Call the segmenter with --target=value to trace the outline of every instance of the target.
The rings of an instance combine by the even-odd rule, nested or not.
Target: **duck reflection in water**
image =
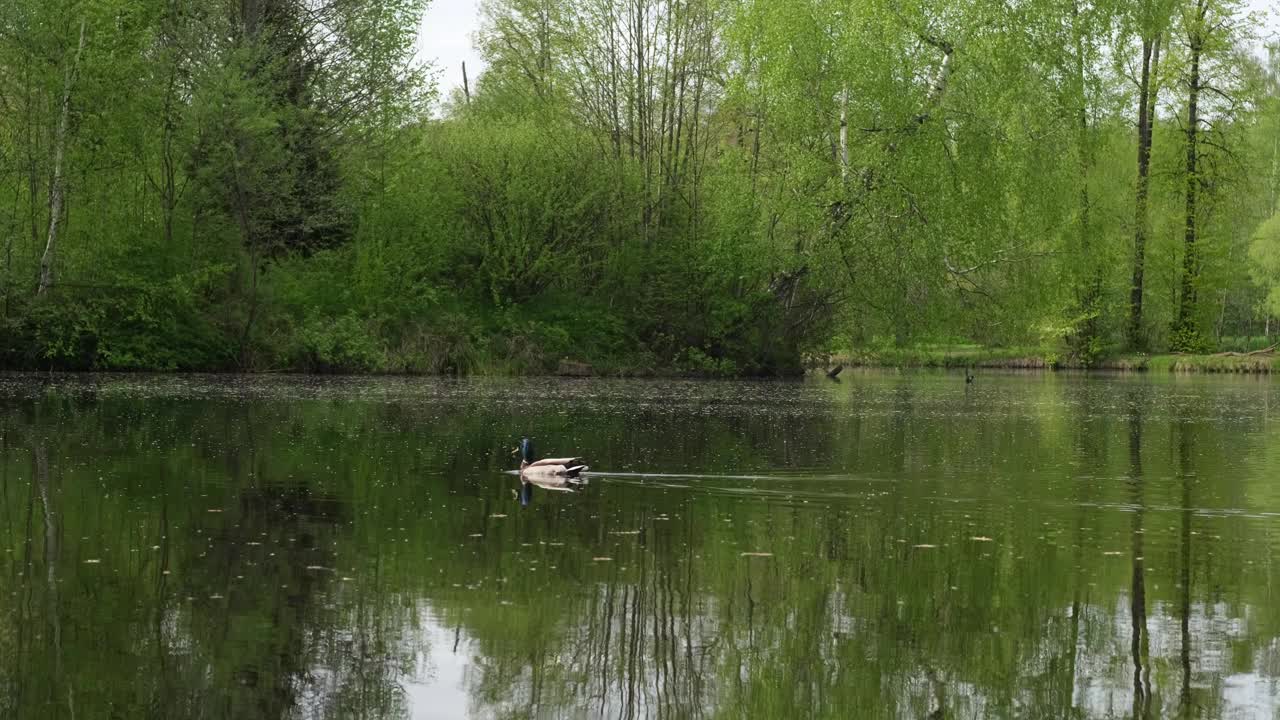
[[[587,483],[586,478],[568,478],[564,477],[552,478],[533,478],[521,476],[519,489],[512,491],[523,507],[532,504],[535,486],[544,490],[573,493],[580,491]]]

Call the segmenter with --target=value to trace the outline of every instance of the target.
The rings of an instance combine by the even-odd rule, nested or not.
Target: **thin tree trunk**
[[[618,62],[616,32],[616,19],[612,2],[609,6],[607,21],[609,25],[608,37],[610,99],[612,123],[612,138],[614,146],[615,160],[621,160],[621,127],[618,86]]]
[[[32,252],[36,252],[40,243],[39,200],[40,173],[37,159],[40,153],[38,135],[35,131],[36,121],[34,109],[36,105],[31,75],[31,62],[29,55],[24,58],[24,102],[26,110],[25,135],[28,202],[28,219]]]
[[[1089,181],[1093,158],[1088,118],[1088,96],[1084,42],[1085,32],[1082,28],[1078,1],[1072,5],[1072,20],[1075,39],[1078,115],[1080,182],[1080,210],[1079,243],[1080,256],[1086,264],[1082,288],[1077,284],[1078,300],[1086,319],[1079,331],[1080,344],[1086,362],[1092,362],[1092,347],[1098,335],[1097,302],[1101,293],[1102,277],[1101,267],[1092,253],[1091,203]]]
[[[158,188],[161,195],[163,231],[165,247],[171,250],[174,246],[174,226],[177,203],[181,193],[177,182],[178,164],[175,154],[175,141],[177,129],[178,82],[180,70],[178,26],[181,11],[176,0],[169,0],[162,26],[162,41],[165,47],[168,70],[162,112],[163,129],[162,136],[162,178]]]
[[[1274,139],[1273,144],[1271,173],[1270,194],[1268,206],[1272,214],[1275,214],[1277,210],[1277,203],[1280,202],[1280,139]]]
[[[66,68],[58,129],[54,147],[52,182],[50,192],[50,212],[46,244],[40,266],[40,277],[36,295],[43,295],[53,283],[53,265],[63,209],[65,191],[63,166],[68,132],[70,103],[73,83],[77,72],[85,41],[85,19],[81,18],[77,49],[72,63]]]
[[[1194,316],[1197,299],[1196,290],[1198,263],[1196,243],[1197,235],[1197,198],[1199,186],[1198,167],[1198,104],[1200,85],[1200,62],[1203,45],[1202,26],[1206,11],[1205,0],[1198,0],[1197,5],[1197,17],[1189,38],[1191,55],[1190,62],[1186,156],[1186,175],[1184,237],[1184,250],[1180,288],[1181,292],[1176,326],[1185,333],[1194,328]]]
[[[849,93],[847,84],[842,87],[839,126],[839,136],[840,168],[842,182],[847,184],[849,169],[848,138],[848,105]]]
[[[649,137],[650,125],[648,103],[648,80],[646,76],[647,48],[646,44],[647,0],[634,0],[635,7],[633,34],[634,38],[637,130],[639,160],[644,181],[643,226],[643,235],[646,241],[649,239],[649,228],[652,215],[651,162],[649,155]]]
[[[551,74],[550,23],[550,11],[546,2],[539,6],[538,46],[539,44],[537,61],[538,75],[537,89],[540,97],[547,98],[551,95]]]
[[[53,486],[52,475],[49,468],[48,451],[43,441],[38,441],[33,450],[35,464],[34,473],[44,511],[46,582],[49,639],[54,655],[54,677],[50,689],[51,693],[60,686],[65,686],[67,707],[71,718],[75,718],[75,705],[71,684],[66,683],[60,596],[61,579],[59,573],[62,554],[62,525],[58,512],[54,505],[59,489]]]
[[[12,282],[13,248],[15,237],[20,233],[21,221],[18,214],[21,200],[21,188],[20,183],[15,183],[14,190],[10,227],[6,233],[4,283],[1,289],[4,296],[4,303],[3,316],[7,318],[10,314],[10,309],[13,287]]]
[[[163,173],[161,189],[162,201],[164,245],[166,249],[172,250],[174,243],[174,220],[178,197],[178,191],[176,178],[177,170],[174,154],[174,139],[176,128],[174,113],[177,67],[171,67],[166,90],[163,109],[162,166]]]
[[[658,94],[657,143],[657,162],[659,177],[656,193],[653,225],[660,226],[664,218],[665,206],[673,175],[670,151],[670,128],[674,126],[675,107],[674,100],[675,64],[679,50],[679,34],[673,32],[674,20],[677,10],[670,5],[655,24],[654,34],[662,37],[663,56],[661,57],[662,73],[657,89]]]
[[[1228,291],[1224,289],[1220,294],[1219,315],[1215,327],[1215,342],[1220,344],[1224,332],[1226,311],[1228,306],[1229,295]]]
[[[1151,698],[1149,683],[1149,664],[1145,662],[1149,655],[1149,632],[1147,624],[1144,549],[1143,541],[1145,501],[1143,472],[1141,458],[1141,446],[1142,420],[1140,412],[1135,404],[1129,411],[1129,467],[1131,490],[1131,502],[1135,510],[1132,514],[1131,533],[1131,620],[1132,624],[1131,651],[1133,670],[1133,718],[1144,718],[1149,715]]]
[[[1149,170],[1152,140],[1152,124],[1151,117],[1154,113],[1153,101],[1157,93],[1153,91],[1154,59],[1158,58],[1159,35],[1154,39],[1143,37],[1141,77],[1139,87],[1137,182],[1135,193],[1135,222],[1134,255],[1131,286],[1128,342],[1131,349],[1142,349],[1145,345],[1142,323],[1145,261],[1145,248],[1148,230],[1148,204]]]
[[[240,170],[240,154],[238,149],[233,155],[235,194],[235,211],[243,240],[249,248],[250,274],[250,303],[247,317],[241,334],[238,351],[241,368],[247,364],[247,349],[258,307],[259,248],[249,215],[249,200]]]
[[[1190,597],[1192,550],[1191,544],[1192,504],[1191,429],[1188,421],[1184,420],[1178,424],[1178,440],[1179,474],[1182,486],[1180,535],[1179,540],[1179,618],[1181,642],[1179,656],[1182,673],[1179,706],[1179,717],[1190,717],[1193,711],[1191,688],[1191,666]]]
[[[630,69],[630,75],[627,79],[627,112],[629,135],[629,157],[634,160],[638,155],[640,140],[638,103],[639,84],[636,77],[636,69],[633,65]],[[627,7],[629,26],[622,27],[626,32],[623,37],[628,44],[624,49],[626,52],[627,62],[632,62],[634,57],[638,52],[635,48],[636,39],[635,22],[635,14],[630,12],[631,8]]]

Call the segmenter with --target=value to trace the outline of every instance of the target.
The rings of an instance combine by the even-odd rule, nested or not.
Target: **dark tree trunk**
[[[1188,343],[1194,330],[1194,316],[1196,305],[1196,287],[1198,271],[1197,246],[1197,198],[1199,186],[1198,167],[1198,105],[1200,85],[1200,63],[1203,46],[1202,26],[1206,13],[1206,0],[1198,0],[1195,21],[1189,34],[1190,60],[1186,154],[1186,174],[1184,240],[1184,251],[1180,287],[1181,291],[1176,324],[1176,328],[1182,335],[1183,345]]]
[[[1192,550],[1191,546],[1193,502],[1191,485],[1193,481],[1191,426],[1184,420],[1178,424],[1178,442],[1179,474],[1182,486],[1180,535],[1179,540],[1179,599],[1180,649],[1179,656],[1182,673],[1179,706],[1179,717],[1191,717],[1195,709],[1192,704],[1191,671],[1191,637],[1190,622],[1191,604],[1190,597]]]
[[[1143,37],[1142,64],[1139,92],[1137,180],[1135,195],[1135,227],[1133,268],[1131,286],[1128,343],[1132,349],[1144,349],[1145,342],[1142,326],[1145,260],[1145,249],[1148,227],[1148,201],[1149,173],[1155,100],[1157,93],[1157,75],[1160,38],[1157,34],[1154,38]]]
[[[1131,651],[1133,670],[1133,715],[1135,719],[1149,717],[1151,698],[1149,656],[1149,636],[1146,599],[1144,551],[1144,522],[1145,498],[1142,462],[1142,418],[1136,404],[1131,407],[1129,414],[1129,469],[1131,488],[1131,503],[1135,509],[1132,515],[1131,545],[1132,551],[1131,598],[1131,620],[1132,624]]]

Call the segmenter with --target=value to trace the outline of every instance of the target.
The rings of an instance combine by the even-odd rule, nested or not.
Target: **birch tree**
[[[45,293],[52,284],[54,256],[63,215],[65,192],[64,162],[68,140],[73,84],[77,75],[85,41],[85,21],[82,17],[79,24],[78,38],[75,53],[66,66],[57,132],[54,138],[48,231],[45,248],[40,265],[40,278],[37,290],[37,295]]]

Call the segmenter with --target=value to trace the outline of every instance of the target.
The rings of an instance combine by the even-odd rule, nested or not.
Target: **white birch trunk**
[[[73,84],[78,68],[85,41],[85,21],[83,17],[80,24],[78,45],[73,62],[65,69],[64,88],[60,112],[60,118],[54,145],[53,174],[50,195],[50,211],[46,245],[41,261],[39,282],[36,295],[43,295],[53,283],[53,265],[63,209],[65,190],[63,166],[66,147],[69,121],[69,109]]]
[[[847,183],[849,170],[848,137],[848,99],[849,93],[847,85],[842,88],[841,99],[839,134],[840,164],[840,168],[842,181]]]
[[[941,102],[942,98],[946,91],[951,74],[953,51],[949,46],[943,48],[943,58],[938,72],[935,78],[929,100],[929,106],[935,106]]]

